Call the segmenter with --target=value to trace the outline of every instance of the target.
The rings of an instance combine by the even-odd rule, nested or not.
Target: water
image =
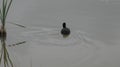
[[[119,33],[120,25],[120,18],[119,20],[120,14],[120,2],[115,0],[114,1],[110,0],[79,0],[81,1],[76,0],[72,1],[73,0],[60,0],[62,1],[54,0],[28,0],[30,1],[26,0],[17,1],[18,0],[14,1],[14,10],[11,9],[11,11],[8,17],[8,21],[10,20],[10,22],[14,22],[25,25],[28,28],[20,28],[11,24],[8,23],[7,26],[8,35],[7,40],[7,44],[12,44],[17,42],[26,41],[26,43],[11,47],[9,47],[11,51],[10,53],[12,53],[15,57],[16,58],[12,60],[16,63],[16,66],[21,67],[30,67],[31,64],[32,66],[33,67],[119,67],[120,58],[119,49],[120,45],[119,39],[120,41],[120,31]],[[67,24],[67,28],[68,26],[71,30],[71,33],[69,37],[65,38],[64,39],[60,33],[60,31],[62,27],[62,23],[64,20]]]

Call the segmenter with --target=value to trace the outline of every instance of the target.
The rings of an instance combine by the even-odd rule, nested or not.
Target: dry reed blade
[[[11,22],[7,22],[9,23],[20,27],[25,28],[26,28],[26,26],[19,24]]]

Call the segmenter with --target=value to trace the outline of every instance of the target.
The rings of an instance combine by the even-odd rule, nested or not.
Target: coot
[[[67,37],[70,33],[70,29],[66,27],[66,23],[64,21],[63,23],[63,29],[61,31],[61,35],[62,33],[63,37]]]

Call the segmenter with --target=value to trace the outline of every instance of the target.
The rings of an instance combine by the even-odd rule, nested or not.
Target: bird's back
[[[70,29],[68,28],[64,28],[61,30],[61,34],[64,35],[69,35],[70,33]]]

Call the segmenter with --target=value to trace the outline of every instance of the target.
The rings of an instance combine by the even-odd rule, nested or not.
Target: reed
[[[11,59],[10,58],[6,45],[5,40],[1,40],[1,45],[2,45],[1,49],[0,60],[0,65],[5,67],[14,67]],[[4,65],[2,65],[2,64],[3,64]]]
[[[6,18],[8,14],[8,12],[12,3],[13,0],[3,0],[2,3],[2,7],[0,9],[0,19],[2,23],[3,28],[5,28]]]
[[[6,22],[6,18],[9,10],[12,2],[14,0],[2,0],[2,4],[0,10],[0,18],[2,26],[0,28],[0,35],[1,43],[0,56],[0,67],[2,66],[6,67],[13,67],[13,64],[11,59],[10,58],[6,45],[5,40],[6,42],[6,31],[5,26]],[[2,64],[3,64],[4,65],[2,65]]]

